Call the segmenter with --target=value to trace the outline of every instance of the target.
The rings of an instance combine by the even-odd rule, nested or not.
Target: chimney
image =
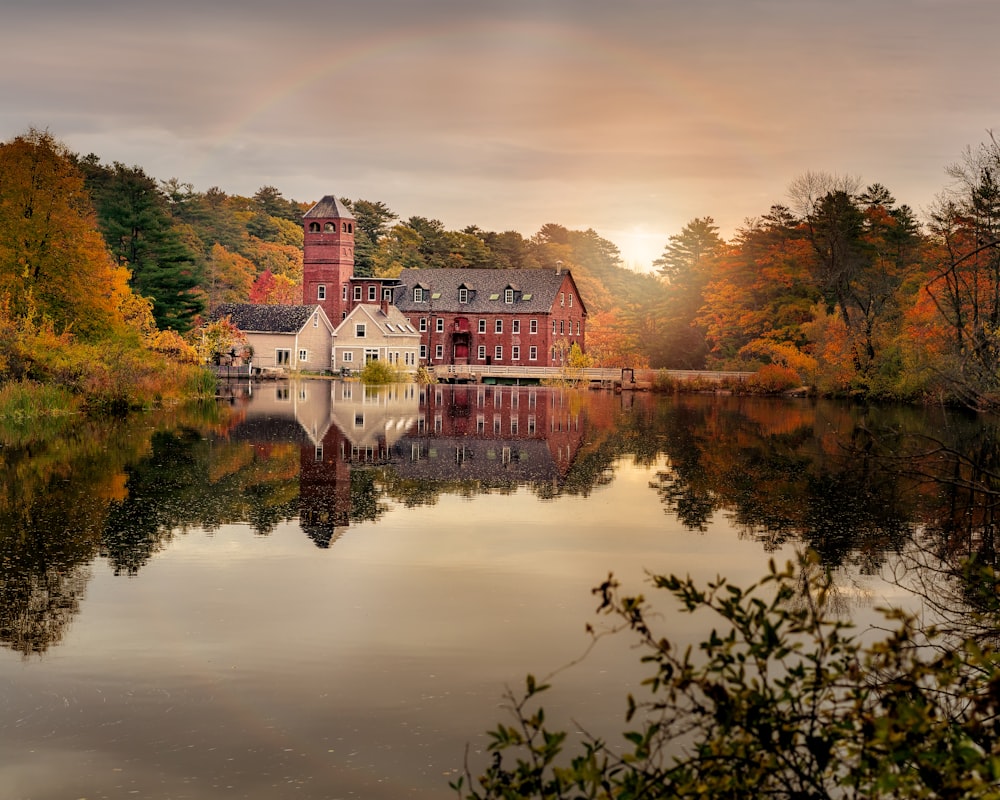
[[[383,296],[380,303],[380,308],[383,315],[388,316],[389,310],[389,300]]]

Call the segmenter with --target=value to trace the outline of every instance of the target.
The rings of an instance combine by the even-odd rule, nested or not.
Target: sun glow
[[[624,266],[629,269],[641,272],[654,272],[653,261],[661,256],[668,238],[667,234],[658,231],[654,231],[642,225],[637,225],[627,230],[612,232],[607,238],[619,247]]]

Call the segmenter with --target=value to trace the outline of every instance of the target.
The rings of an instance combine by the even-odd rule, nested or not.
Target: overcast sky
[[[151,176],[244,195],[271,184],[292,200],[313,201],[326,194],[383,201],[399,215],[435,217],[454,230],[470,225],[533,235],[546,222],[593,229],[619,246],[629,264],[645,267],[689,220],[711,215],[727,237],[748,218],[786,200],[789,183],[806,171],[824,171],[882,183],[919,213],[948,182],[944,169],[1000,126],[999,2],[995,0],[345,0],[0,0],[0,138],[7,140],[32,126],[47,129],[73,151],[144,168]]]

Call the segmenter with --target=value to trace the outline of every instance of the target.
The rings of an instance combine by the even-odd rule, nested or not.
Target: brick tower
[[[355,238],[354,233],[355,219],[347,207],[334,196],[328,194],[303,216],[304,236],[303,273],[303,303],[308,305],[317,303],[321,305],[333,326],[338,326],[350,308],[349,292],[349,281],[353,275]]]

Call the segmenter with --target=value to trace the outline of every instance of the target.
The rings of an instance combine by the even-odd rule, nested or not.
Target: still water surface
[[[914,409],[866,410],[839,404],[721,397],[672,398],[520,387],[395,387],[371,392],[356,384],[314,382],[231,387],[231,396],[212,407],[113,421],[78,421],[57,431],[6,430],[0,452],[3,486],[0,526],[0,797],[39,800],[71,798],[443,798],[467,755],[473,769],[482,764],[486,730],[502,719],[503,689],[568,665],[586,650],[597,603],[590,590],[612,572],[637,592],[647,571],[726,577],[745,584],[807,544],[837,570],[846,606],[862,620],[875,604],[900,601],[902,591],[884,578],[915,530],[967,545],[983,523],[974,492],[929,485],[920,470],[884,458],[904,441],[918,459],[926,457],[928,436],[985,460],[997,453],[995,430],[985,421]],[[545,704],[554,720],[608,735],[623,729],[625,693],[638,690],[643,673],[629,642],[606,638],[581,661],[561,671]],[[663,616],[672,636],[690,640],[705,632],[667,607]]]

